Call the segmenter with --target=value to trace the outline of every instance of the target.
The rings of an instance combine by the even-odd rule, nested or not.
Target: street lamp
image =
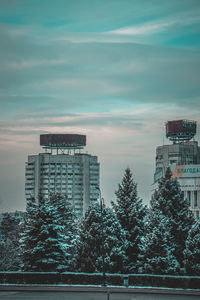
[[[106,286],[106,282],[105,265],[105,257],[104,240],[104,232],[103,215],[104,200],[101,196],[101,191],[99,187],[97,186],[96,188],[99,192],[100,207],[101,213],[101,243],[102,259],[102,265],[103,281],[103,285]]]

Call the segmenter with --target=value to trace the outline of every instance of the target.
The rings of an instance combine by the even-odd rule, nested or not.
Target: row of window
[[[84,169],[84,165],[82,166],[74,166],[74,167],[70,165],[64,165],[66,164],[58,165],[54,164],[50,166],[44,166],[46,167],[41,166],[42,171],[43,170],[56,169],[54,168],[61,169],[69,169],[80,170]],[[98,166],[92,167],[90,165],[89,169],[92,171],[98,171],[99,169],[99,167]],[[35,167],[30,167],[31,168],[29,169],[33,168]],[[26,168],[30,168],[28,167],[26,167]]]
[[[82,175],[82,173],[78,172],[80,173],[76,173],[68,172],[70,173],[62,172],[63,173],[59,172],[41,172],[41,175],[52,175],[56,176],[61,175],[69,175],[67,176],[72,175],[70,176],[75,175],[83,176]]]
[[[61,188],[59,187],[70,189],[72,189],[72,185],[71,184],[67,184],[63,183],[62,184],[60,183],[54,184],[50,183],[50,184],[43,182],[45,183],[41,183],[41,184],[43,187],[47,187],[50,186],[52,188],[56,188],[54,187]],[[82,185],[81,183],[77,183],[73,185],[73,189],[74,188],[79,190],[82,189]],[[31,186],[33,185],[31,184],[26,184]]]
[[[39,181],[42,183],[49,183],[53,184],[57,183],[57,184],[61,183],[65,184],[69,183],[68,184],[76,183],[76,184],[80,183],[80,185],[83,181],[79,179],[78,181],[78,179],[76,180],[68,179],[68,180],[61,178],[63,179],[59,178],[50,179],[46,178],[44,178]]]
[[[70,177],[57,177],[59,176],[52,177],[44,176],[42,177],[41,178],[41,182],[42,180],[45,181],[57,182],[61,181],[68,182],[66,181],[71,182],[82,182],[83,180],[83,178],[79,176],[78,178],[78,176],[74,178]],[[96,185],[98,183],[99,179],[100,178],[90,178],[90,180],[89,180],[91,185]],[[32,179],[27,179],[30,180]]]
[[[34,173],[35,172],[30,171],[26,171],[28,172],[25,172],[25,176],[32,175],[33,177]]]
[[[75,196],[67,192],[68,191],[59,190],[60,193],[64,195],[67,195],[68,198],[71,199],[73,198],[75,202],[76,201],[78,202],[83,201],[83,196],[82,194],[78,195],[80,196],[76,195]],[[50,191],[51,192],[54,192],[54,190],[49,190],[43,189],[42,192],[42,194],[48,195]],[[56,190],[57,192],[59,191],[57,190]]]
[[[73,166],[73,164],[69,163],[60,163],[55,162],[51,163],[47,164],[49,163],[43,163],[42,162],[41,167],[45,168],[54,167],[59,167],[57,168],[63,167],[67,167],[72,168]],[[79,167],[79,165],[74,166],[77,167]]]
[[[29,183],[25,183],[25,186],[33,186],[35,185],[31,182],[32,183],[27,182]]]

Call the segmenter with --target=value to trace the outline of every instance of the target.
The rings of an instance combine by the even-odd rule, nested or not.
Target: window
[[[197,191],[194,191],[194,207],[197,207],[197,199],[198,201],[197,196]]]
[[[191,205],[191,191],[187,191],[187,198],[189,202],[190,207]]]
[[[174,160],[170,160],[170,164],[176,163],[178,161]]]

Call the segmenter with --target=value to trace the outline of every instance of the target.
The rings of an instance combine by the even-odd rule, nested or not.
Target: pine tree
[[[59,210],[60,207],[54,199],[45,199],[40,197],[39,201],[38,210],[38,224],[40,228],[37,244],[34,250],[35,261],[35,265],[38,271],[44,272],[59,271],[65,271],[67,266],[68,249],[68,245],[67,240],[65,233],[65,227],[63,223],[62,213]]]
[[[63,226],[63,233],[67,242],[68,246],[67,257],[67,263],[66,270],[69,271],[74,271],[76,267],[77,249],[77,245],[76,247],[78,236],[78,231],[76,217],[71,205],[68,201],[63,195],[59,194],[52,194],[51,197],[51,204],[57,207],[57,218],[59,218],[60,219],[59,224]]]
[[[127,245],[126,242],[126,234],[113,211],[108,207],[104,209],[103,210],[104,241],[105,263],[105,268],[106,272],[111,273],[122,273],[125,271],[124,266],[125,266],[127,261],[126,250]],[[102,264],[102,259],[100,256],[100,258],[97,262],[98,269],[99,271]]]
[[[68,258],[67,271],[77,271],[76,268],[77,254],[78,256],[77,249],[77,245],[79,236],[78,235],[78,221],[74,212],[74,211],[68,201],[66,204],[65,217],[66,222],[65,225],[65,231],[67,239],[68,247]]]
[[[118,189],[116,192],[117,199],[116,204],[112,203],[114,210],[119,221],[122,227],[126,231],[127,247],[126,254],[128,258],[127,265],[127,272],[137,272],[138,267],[139,244],[143,235],[144,227],[144,217],[145,219],[147,208],[142,204],[142,200],[138,197],[137,188],[137,184],[134,182],[132,174],[129,168],[126,169],[121,185],[120,183]]]
[[[15,271],[19,270],[20,266],[19,247],[19,236],[20,228],[21,226],[19,220],[14,216],[12,216],[8,213],[4,213],[0,228],[1,232],[0,251],[0,270],[3,271]]]
[[[24,230],[21,235],[20,246],[22,263],[21,268],[24,271],[37,271],[35,258],[34,254],[34,250],[37,245],[38,241],[38,236],[40,231],[40,227],[38,221],[38,205],[35,200],[36,199],[32,198],[29,200],[27,200],[27,207],[25,221],[24,226]]]
[[[139,259],[140,265],[140,272],[150,274],[176,274],[179,270],[179,264],[173,253],[174,249],[172,248],[171,241],[171,235],[168,230],[169,226],[169,219],[161,214],[160,211],[151,209],[148,216],[145,228],[145,234],[141,240],[140,247],[140,251]]]
[[[97,207],[93,206],[91,206],[86,213],[84,218],[81,224],[79,232],[79,239],[77,247],[78,252],[77,261],[77,267],[78,271],[85,272],[91,272],[91,273],[96,271],[96,262],[97,258],[101,255],[101,223],[102,221],[100,211]]]
[[[78,246],[78,253],[77,266],[79,271],[88,272],[103,272],[103,249],[104,253],[105,272],[115,273],[116,272],[123,272],[124,265],[126,261],[126,256],[125,252],[126,248],[126,244],[125,233],[122,228],[113,211],[109,208],[104,208],[101,216],[101,210],[100,205],[96,204],[91,206],[86,214],[85,218],[83,221],[80,231],[80,236]],[[102,224],[103,226],[103,240],[102,237]]]
[[[193,217],[189,210],[189,205],[188,201],[184,199],[183,193],[181,190],[180,185],[177,180],[171,177],[172,175],[170,168],[168,168],[165,173],[165,177],[160,181],[158,190],[154,196],[152,205],[153,209],[158,211],[164,216],[168,218],[169,222],[169,229],[171,237],[172,248],[174,249],[174,255],[178,261],[181,267],[183,267],[183,253],[185,246],[185,242],[187,238],[190,229],[194,221]]]
[[[2,219],[0,228],[3,241],[4,240],[8,239],[6,238],[13,238],[11,237],[16,235],[16,228],[19,224],[19,220],[12,216],[8,213],[4,213],[3,215],[3,219]]]
[[[39,196],[38,205],[34,199],[28,201],[27,210],[27,217],[25,225],[25,230],[21,242],[22,254],[24,263],[23,270],[28,271],[42,271],[46,272],[53,271],[66,271],[71,263],[69,250],[70,248],[69,243],[69,238],[67,234],[65,217],[66,211],[65,199],[61,196],[57,195],[51,195],[50,199],[45,199],[41,196]]]
[[[200,221],[197,221],[192,227],[189,232],[186,242],[186,248],[184,251],[184,262],[186,273],[187,275],[194,276],[200,276]]]

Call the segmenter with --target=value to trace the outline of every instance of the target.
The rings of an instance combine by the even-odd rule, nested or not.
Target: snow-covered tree
[[[21,222],[14,216],[12,216],[8,213],[4,213],[2,221],[0,227],[1,232],[0,251],[0,270],[3,271],[14,271],[19,270],[20,266],[19,247],[19,234],[21,225],[19,223]]]
[[[21,269],[24,271],[37,271],[36,265],[35,262],[34,250],[37,245],[38,241],[38,235],[40,231],[40,227],[38,221],[38,205],[33,197],[32,199],[27,200],[27,205],[25,221],[24,226],[24,230],[21,235],[20,245],[22,262]]]
[[[22,244],[22,252],[24,264],[23,269],[26,271],[64,271],[69,269],[71,264],[71,258],[69,240],[68,232],[66,228],[66,222],[65,218],[66,214],[66,200],[60,195],[51,195],[50,199],[45,199],[41,196],[39,196],[38,205],[33,199],[28,201],[27,210],[27,216],[24,234],[21,240]]]
[[[77,245],[78,233],[77,222],[75,214],[73,209],[71,205],[68,201],[63,195],[59,194],[52,194],[51,197],[51,201],[54,206],[57,206],[57,212],[59,216],[60,220],[60,224],[64,225],[63,226],[65,237],[68,245],[68,253],[67,266],[66,270],[69,271],[75,271],[76,266],[77,252]]]
[[[38,239],[36,247],[34,249],[35,265],[38,271],[48,272],[51,271],[62,271],[66,270],[68,253],[68,246],[67,239],[65,233],[65,228],[63,223],[63,219],[59,210],[59,205],[51,199],[45,199],[41,197],[39,200],[38,211],[38,222],[40,229],[38,235]]]
[[[187,275],[196,276],[200,276],[200,221],[197,221],[192,227],[189,232],[186,242],[186,248],[184,251],[184,260],[185,270],[187,274]]]
[[[126,249],[127,245],[126,240],[126,236],[125,232],[122,228],[112,209],[108,207],[103,210],[103,221],[104,241],[105,263],[105,268],[107,273],[113,273],[124,272],[126,263],[127,262]],[[102,263],[102,257],[101,257],[97,260],[97,264],[98,270],[100,270]]]
[[[147,209],[143,204],[141,199],[138,197],[137,188],[137,184],[133,181],[133,176],[129,168],[126,169],[121,185],[120,183],[116,194],[117,198],[116,203],[112,203],[114,210],[119,221],[122,227],[126,231],[127,247],[126,254],[128,258],[127,265],[127,272],[137,272],[138,267],[139,244],[144,232],[144,221],[146,214]]]
[[[1,222],[0,228],[1,232],[1,237],[4,241],[5,240],[8,238],[13,238],[11,237],[16,235],[16,229],[19,224],[19,220],[18,219],[7,212],[3,214],[3,218]]]
[[[173,254],[177,259],[181,267],[183,267],[183,253],[185,246],[185,242],[187,238],[190,229],[194,221],[193,217],[189,210],[189,205],[188,201],[184,199],[183,193],[177,180],[171,177],[172,175],[170,168],[167,168],[164,178],[160,181],[159,186],[157,191],[154,195],[151,202],[151,208],[164,216],[169,219],[167,230],[169,231],[171,243],[172,243],[171,248],[174,249]]]
[[[94,204],[96,205],[91,206],[86,214],[80,229],[80,234],[78,246],[78,252],[77,267],[79,271],[88,272],[103,272],[103,252],[104,250],[104,255],[105,271],[112,273],[119,272],[123,272],[126,261],[126,244],[125,233],[120,224],[118,220],[113,212],[110,208],[103,208],[102,213],[99,204]],[[103,229],[103,235],[101,234]]]
[[[172,247],[171,238],[171,234],[169,230],[168,231],[169,225],[169,219],[161,214],[158,210],[156,211],[151,209],[149,213],[145,227],[145,233],[140,243],[140,250],[139,259],[140,267],[139,271],[143,273],[152,274],[177,274],[179,271],[179,264],[173,253],[174,249]]]

